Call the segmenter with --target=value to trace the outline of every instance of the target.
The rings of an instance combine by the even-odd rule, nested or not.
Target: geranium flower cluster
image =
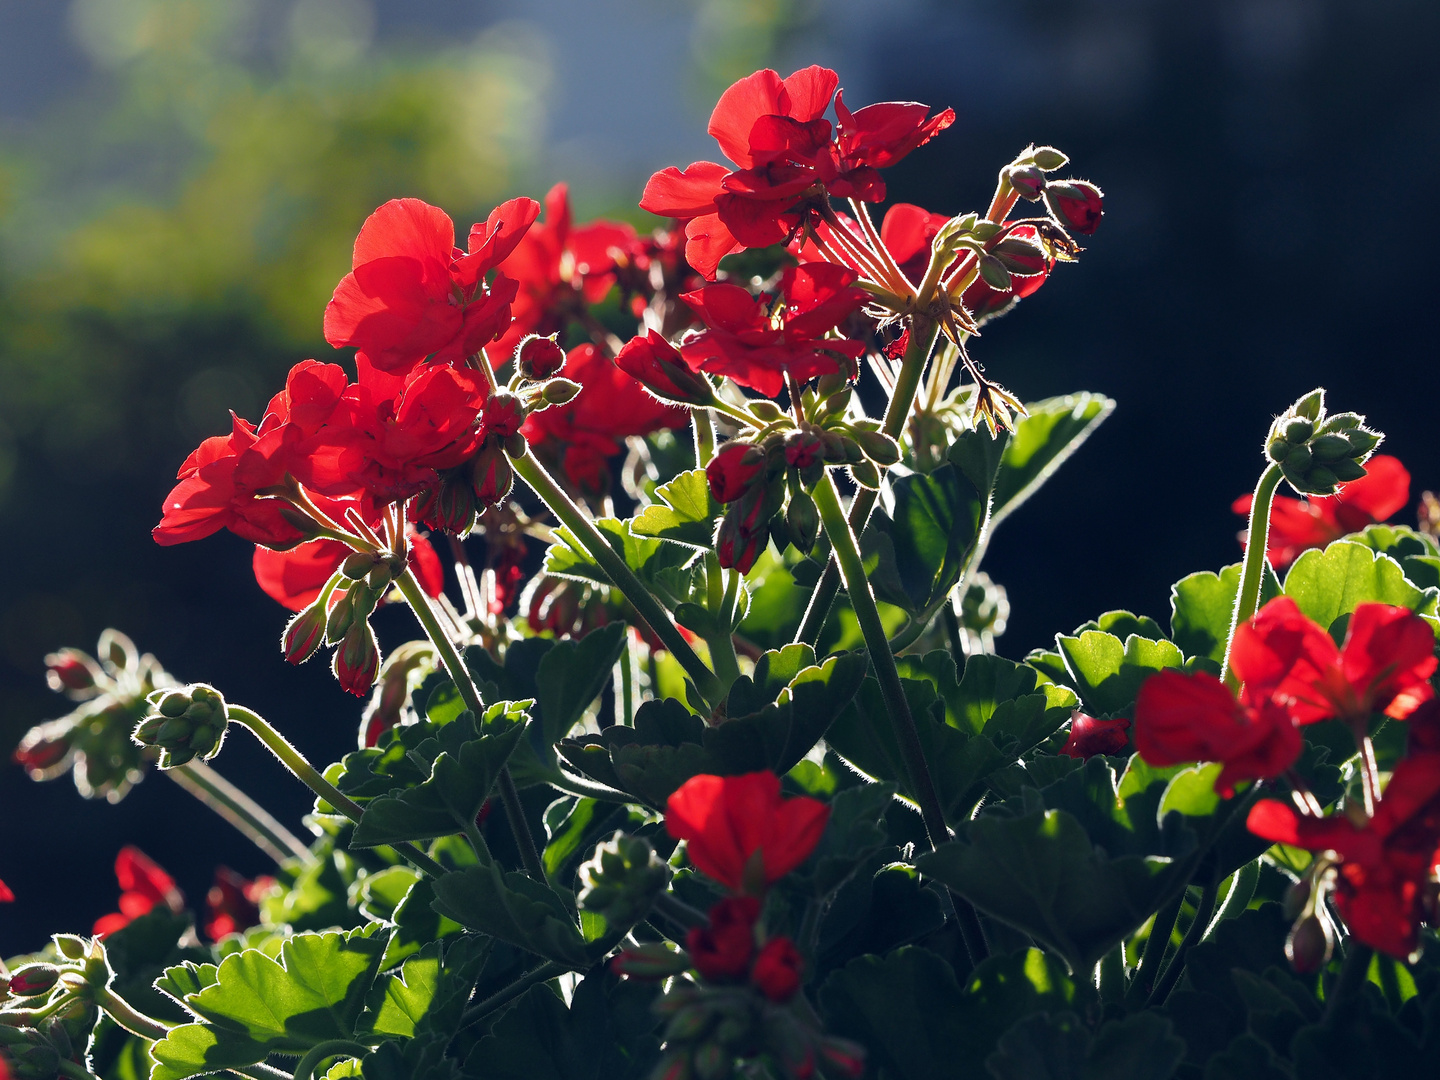
[[[1135,742],[1142,759],[1161,766],[1201,761],[1222,763],[1214,788],[1228,798],[1241,783],[1286,777],[1296,792],[1295,806],[1271,799],[1258,801],[1249,812],[1248,827],[1259,837],[1322,853],[1313,866],[1315,895],[1332,888],[1337,908],[1358,940],[1402,959],[1415,951],[1419,925],[1426,914],[1421,900],[1440,863],[1440,726],[1431,676],[1436,672],[1435,635],[1429,623],[1406,608],[1377,603],[1360,603],[1350,616],[1343,646],[1301,612],[1293,599],[1281,596],[1236,630],[1230,660],[1240,684],[1238,695],[1214,675],[1165,670],[1144,682],[1136,701]],[[1326,816],[1293,769],[1303,747],[1303,726],[1338,719],[1354,733],[1363,783],[1363,805],[1347,805],[1344,813]],[[1409,754],[1397,764],[1383,795],[1368,726],[1374,714],[1411,722]],[[1318,918],[1314,899],[1303,918]]]

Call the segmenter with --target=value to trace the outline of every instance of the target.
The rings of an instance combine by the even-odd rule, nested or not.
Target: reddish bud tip
[[[287,662],[296,665],[303,663],[313,655],[324,641],[327,618],[325,612],[313,604],[292,618],[286,628],[282,637],[282,651]]]
[[[1085,235],[1091,235],[1096,231],[1103,213],[1103,195],[1098,187],[1085,181],[1069,180],[1048,183],[1045,188],[1045,200],[1054,217],[1068,228]]]
[[[19,968],[11,974],[8,990],[11,995],[19,997],[33,997],[48,993],[55,985],[59,979],[60,971],[57,967],[47,964],[32,964]]]
[[[522,377],[531,381],[542,381],[556,375],[562,368],[566,358],[564,350],[559,346],[555,335],[547,337],[532,334],[522,339],[515,352],[515,357],[517,368]]]

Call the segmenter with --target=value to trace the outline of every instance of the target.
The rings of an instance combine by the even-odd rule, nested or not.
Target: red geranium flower
[[[797,993],[800,987],[803,964],[802,958],[793,941],[786,937],[774,937],[767,942],[756,957],[750,976],[752,982],[770,1000],[778,1002],[787,1001]]]
[[[735,891],[745,891],[747,867],[756,856],[764,885],[769,885],[800,865],[818,843],[828,820],[829,806],[810,797],[781,798],[779,777],[768,771],[732,776],[698,775],[685,782],[667,801],[666,826],[671,836],[688,841],[687,854],[697,869]]]
[[[1237,700],[1220,680],[1204,671],[1188,674],[1169,668],[1149,677],[1142,685],[1136,699],[1134,740],[1139,754],[1149,764],[1163,766],[1199,762],[1222,762],[1224,767],[1215,782],[1215,790],[1228,798],[1238,781],[1277,777],[1293,764],[1302,747],[1302,738],[1283,707],[1267,698],[1253,704],[1249,699]]]
[[[689,410],[659,402],[636,380],[616,367],[594,344],[583,344],[566,355],[565,377],[581,385],[581,391],[566,404],[529,413],[521,430],[533,446],[560,461],[567,477],[582,490],[603,491],[608,473],[607,458],[621,452],[624,438],[649,434],[664,428],[680,428],[689,424]]]
[[[287,377],[286,389],[272,398],[258,428],[232,414],[232,433],[207,439],[183,462],[177,474],[178,483],[165,499],[162,521],[151,533],[159,544],[170,545],[201,539],[225,528],[252,542],[275,548],[291,547],[305,535],[282,515],[283,501],[265,495],[297,470],[303,473],[312,447],[331,418],[349,381],[340,366],[307,360],[294,366]],[[336,489],[335,495],[354,495],[353,489]]]
[[[1072,716],[1070,733],[1065,744],[1058,753],[1082,760],[1097,755],[1110,755],[1122,753],[1129,744],[1128,730],[1131,725],[1130,720],[1121,718],[1100,720],[1078,711]]]
[[[439,362],[457,362],[475,353],[507,329],[517,283],[501,274],[487,288],[483,277],[510,254],[539,214],[539,204],[526,197],[504,202],[492,212],[485,224],[471,227],[468,255],[454,247],[454,223],[442,210],[417,199],[394,199],[382,205],[364,222],[355,244],[351,272],[341,281],[325,311],[324,331],[327,342],[336,347],[354,346],[377,369],[402,373],[429,355]]]
[[[1435,638],[1429,624],[1406,608],[1374,603],[1359,604],[1351,616],[1343,649],[1336,647],[1329,634],[1302,614],[1292,598],[1280,596],[1264,606],[1253,621],[1236,629],[1231,660],[1235,672],[1244,682],[1247,696],[1272,698],[1284,707],[1296,724],[1305,724],[1336,717],[1363,724],[1375,710],[1402,720],[1435,694],[1428,679],[1436,671]]]
[[[1387,519],[1402,509],[1409,501],[1410,474],[1394,456],[1377,454],[1367,460],[1365,476],[1341,486],[1335,495],[1312,497],[1304,500],[1278,496],[1273,499],[1267,545],[1267,556],[1275,569],[1282,569],[1296,560],[1305,550],[1324,547],[1332,541]],[[1246,495],[1235,500],[1231,509],[1238,514],[1249,516],[1254,496]],[[1243,545],[1247,533],[1241,532],[1240,537]]]
[[[1360,825],[1339,814],[1324,818],[1301,816],[1290,805],[1274,800],[1261,800],[1251,810],[1246,823],[1251,832],[1265,839],[1315,851],[1329,851],[1340,864],[1334,886],[1336,907],[1357,939],[1389,955],[1403,959],[1416,952],[1426,882],[1440,862],[1440,753],[1417,753],[1399,761],[1370,822]]]
[[[636,229],[626,223],[601,220],[573,228],[567,185],[558,183],[545,195],[545,221],[533,225],[499,266],[500,272],[518,283],[518,291],[511,305],[512,324],[486,351],[496,366],[509,359],[516,345],[529,333],[547,335],[564,330],[573,315],[583,313],[586,305],[601,302],[616,281],[616,255],[629,256],[637,243]]]
[[[204,926],[207,936],[213,941],[218,941],[228,935],[239,932],[259,924],[260,920],[259,901],[275,883],[275,878],[262,875],[253,880],[246,879],[227,867],[216,867],[214,883],[207,893],[207,914]]]
[[[642,336],[637,335],[623,346],[615,358],[615,365],[636,380],[657,397],[668,403],[708,404],[713,398],[713,393],[705,377],[687,368],[680,352],[655,330],[651,329]]]
[[[686,938],[686,947],[695,967],[705,978],[718,981],[741,978],[748,972],[755,949],[755,927],[760,911],[760,903],[755,897],[737,896],[722,900],[709,909],[709,926],[690,928]]]
[[[12,890],[5,884],[3,880],[0,880],[0,902],[13,902],[15,898]]]
[[[951,109],[927,119],[928,107],[915,103],[881,103],[851,113],[836,95],[838,76],[827,68],[812,66],[783,79],[771,69],[757,72],[728,87],[717,103],[707,128],[736,169],[710,162],[695,162],[684,171],[671,167],[652,175],[639,206],[654,213],[686,221],[686,261],[711,281],[721,258],[733,251],[777,243],[796,233],[825,195],[883,201],[886,189],[876,170],[893,164],[955,120]],[[839,139],[823,116],[836,96]]]
[[[783,305],[772,314],[770,303],[735,285],[722,282],[680,297],[706,322],[708,329],[681,344],[680,352],[693,371],[704,370],[724,375],[771,398],[779,395],[787,371],[800,381],[841,369],[838,355],[856,359],[866,350],[864,342],[823,336],[868,301],[868,294],[853,284],[859,276],[854,270],[825,262],[788,267],[782,275],[779,290]]]
[[[127,845],[119,852],[114,867],[117,880],[122,890],[118,911],[102,917],[94,923],[93,934],[100,936],[119,930],[134,920],[158,907],[163,906],[176,913],[185,911],[184,900],[173,879],[167,873],[136,847]]]

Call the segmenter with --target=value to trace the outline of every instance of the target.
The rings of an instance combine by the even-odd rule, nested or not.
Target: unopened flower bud
[[[471,465],[472,485],[477,506],[489,506],[495,504],[507,497],[513,484],[513,470],[503,446],[490,439],[485,444],[472,460]]]
[[[1041,198],[1045,185],[1045,178],[1042,170],[1035,164],[1013,166],[1007,170],[1006,176],[1012,186],[1020,197],[1030,201],[1037,201]]]
[[[562,405],[572,400],[581,390],[580,384],[564,378],[554,378],[545,383],[542,393],[543,400],[549,405]]]
[[[634,337],[621,348],[614,361],[618,368],[638,381],[657,397],[664,401],[695,406],[707,406],[715,401],[712,387],[703,374],[691,370],[677,349],[662,335],[652,329],[643,336]]]
[[[1312,912],[1301,918],[1292,929],[1285,946],[1286,954],[1296,972],[1300,974],[1309,974],[1317,971],[1329,961],[1333,948],[1333,939],[1328,923]]]
[[[486,400],[483,411],[482,432],[487,438],[494,436],[503,439],[519,430],[525,419],[525,408],[519,397],[505,390],[498,390],[491,393]]]
[[[716,551],[721,568],[733,568],[743,574],[751,569],[763,551],[768,537],[768,532],[764,530],[754,533],[741,527],[730,513],[723,518],[718,535]]]
[[[1284,895],[1282,905],[1285,918],[1290,921],[1296,920],[1309,904],[1312,891],[1311,880],[1307,877],[1296,882],[1287,888]]]
[[[769,940],[756,956],[751,972],[751,981],[767,997],[776,1002],[788,1001],[800,988],[802,961],[799,951],[791,940],[785,937],[774,937]]]
[[[881,478],[877,468],[870,460],[863,460],[850,465],[851,478],[860,486],[874,490],[879,488]]]
[[[555,335],[547,337],[531,334],[522,339],[515,351],[516,367],[523,379],[538,382],[556,375],[564,365],[566,357],[564,351],[559,345]]]
[[[222,695],[212,687],[202,684],[193,684],[176,690],[153,692],[148,699],[153,712],[141,720],[133,730],[132,739],[139,745],[159,748],[162,752],[160,768],[172,768],[198,757],[208,760],[218,753],[228,726],[227,708]]]
[[[463,470],[443,473],[439,487],[429,488],[418,497],[412,511],[413,520],[435,531],[459,537],[466,536],[474,524],[476,511],[474,493]]]
[[[333,655],[332,668],[343,689],[357,696],[366,696],[375,682],[380,667],[380,656],[373,633],[367,621],[362,618],[353,622]]]
[[[46,994],[56,985],[60,975],[60,969],[50,964],[37,963],[23,966],[11,973],[8,990],[11,995],[18,997],[34,997]]]
[[[747,493],[764,468],[765,459],[759,448],[749,443],[731,440],[724,445],[706,467],[706,478],[715,501],[726,504],[736,501]]]
[[[523,458],[528,451],[528,442],[525,435],[521,432],[517,432],[504,439],[504,447],[507,455],[513,459]]]
[[[785,420],[787,416],[786,412],[778,406],[775,402],[766,400],[756,400],[747,403],[747,407],[752,416],[763,425],[767,425]]]
[[[714,1011],[705,1003],[696,1003],[681,1010],[673,1016],[665,1029],[663,1038],[667,1044],[696,1040],[709,1029],[715,1018]]]
[[[351,594],[347,589],[331,607],[327,617],[325,640],[331,644],[337,644],[348,630],[353,619],[353,603]]]
[[[818,536],[820,522],[817,508],[810,495],[802,490],[791,494],[786,513],[786,526],[788,540],[799,552],[809,555]]]
[[[1292,444],[1282,436],[1278,436],[1271,439],[1267,445],[1266,452],[1268,459],[1276,463],[1282,463],[1292,448]]]
[[[94,696],[98,692],[96,681],[101,672],[89,656],[77,649],[65,648],[46,656],[45,661],[47,668],[47,683],[53,691],[66,693],[70,697],[80,700]]]
[[[1008,291],[1013,287],[1010,275],[1002,261],[993,255],[987,253],[980,256],[978,267],[981,278],[992,288],[998,291]]]
[[[1296,417],[1285,425],[1283,434],[1286,440],[1293,444],[1304,444],[1308,442],[1314,433],[1314,427],[1310,420],[1302,417]]]
[[[668,865],[656,855],[648,841],[643,838],[617,833],[608,841],[599,845],[591,859],[579,867],[579,877],[586,887],[578,896],[581,908],[603,915],[613,929],[635,924],[648,910],[656,894],[666,887],[672,874]]]
[[[1064,167],[1069,160],[1067,155],[1055,148],[1048,146],[1035,147],[1030,153],[1029,156],[1036,166],[1044,172],[1051,172]]]
[[[1069,180],[1048,182],[1043,196],[1053,216],[1063,225],[1084,235],[1092,235],[1098,227],[1103,213],[1103,194],[1097,186],[1086,181]]]
[[[854,437],[867,457],[878,465],[887,467],[896,464],[900,459],[900,447],[895,440],[881,431],[871,431],[855,430]]]
[[[53,1047],[41,1044],[31,1044],[13,1051],[13,1063],[15,1075],[23,1080],[45,1080],[59,1075],[60,1055]]]

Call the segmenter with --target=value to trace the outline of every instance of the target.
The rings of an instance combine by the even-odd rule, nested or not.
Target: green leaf
[[[1225,566],[1218,574],[1206,571],[1191,574],[1172,585],[1171,593],[1171,637],[1186,657],[1202,656],[1220,663],[1223,659],[1239,587],[1241,563]],[[1262,605],[1280,594],[1280,582],[1266,561],[1260,601]]]
[[[1184,663],[1179,649],[1170,641],[1156,641],[1132,635],[1122,644],[1119,638],[1103,631],[1087,630],[1077,636],[1057,635],[1057,645],[1086,711],[1097,716],[1132,715],[1138,688],[1150,675],[1165,668],[1180,668]]]
[[[1064,1009],[1074,1000],[1074,987],[1059,961],[1036,949],[988,959],[970,974],[963,991],[947,963],[929,950],[905,946],[883,958],[864,955],[828,977],[818,996],[828,1028],[867,1046],[875,1072],[904,1080],[930,1080],[938,1076],[983,1076],[984,1062],[1001,1034],[1021,1015]]]
[[[991,514],[992,530],[1041,486],[1114,409],[1114,401],[1101,395],[1082,392],[1026,405],[1029,415],[1020,419],[1015,432],[1006,443],[995,483]]]
[[[541,956],[582,970],[589,965],[584,941],[573,915],[549,886],[535,881],[518,871],[506,873],[494,863],[450,873],[434,882],[436,911],[464,926],[533,952]]]
[[[928,612],[950,593],[979,541],[986,522],[989,491],[979,492],[954,467],[947,464],[928,474],[915,473],[891,481],[891,506],[873,513],[860,541],[867,565],[867,573],[876,598],[899,607],[913,615]]]
[[[367,1013],[363,1021],[362,1030],[369,1033],[393,1035],[405,1038],[413,1038],[418,1023],[426,1016],[439,988],[441,979],[440,946],[438,942],[432,942],[405,961],[399,971],[380,977],[373,986],[367,1000]]]
[[[358,931],[299,934],[284,941],[278,961],[258,949],[249,949],[227,956],[218,967],[186,965],[184,969],[169,969],[157,987],[174,995],[201,1021],[177,1027],[151,1048],[157,1063],[151,1080],[176,1080],[216,1069],[259,1062],[272,1052],[299,1054],[323,1041],[352,1038],[386,947],[389,932],[374,924]]]
[[[1153,1012],[1142,1012],[1126,1018],[1113,1020],[1103,1025],[1091,1040],[1082,1080],[1165,1080],[1174,1075],[1185,1055],[1187,1045],[1175,1036],[1172,1022]]]
[[[615,622],[590,632],[578,641],[570,639],[558,641],[541,659],[538,667],[536,685],[541,727],[546,744],[551,745],[567,735],[612,677],[613,669],[625,647],[627,628],[624,622]]]
[[[1065,1011],[1054,1014],[1038,1014],[1022,1018],[998,1040],[996,1051],[985,1060],[987,1072],[997,1080],[1081,1080],[1091,1037],[1075,1013]]]
[[[831,799],[829,821],[813,856],[813,870],[802,869],[795,874],[797,884],[807,885],[816,897],[823,898],[837,888],[864,862],[888,845],[888,837],[883,825],[883,818],[894,796],[894,784],[859,784],[839,792]]]
[[[712,496],[704,469],[695,469],[681,474],[668,483],[659,486],[654,494],[662,501],[646,508],[628,523],[636,536],[663,539],[705,550],[713,549],[715,523],[725,509]]]
[[[756,661],[752,676],[743,675],[732,684],[726,703],[727,716],[741,716],[757,712],[766,705],[776,702],[782,692],[804,669],[816,665],[815,649],[805,643],[794,643],[777,650],[767,651]]]
[[[1222,802],[1213,785],[1224,767],[1221,762],[1190,766],[1182,769],[1171,778],[1165,790],[1158,812],[1161,817],[1174,810],[1188,817],[1210,817]]]
[[[880,853],[865,860],[834,894],[822,917],[815,961],[815,980],[865,954],[884,955],[900,947],[922,940],[941,928],[945,922],[938,889],[924,882],[917,870],[902,863],[882,863],[887,853]]]
[[[687,598],[699,560],[696,552],[688,547],[632,533],[625,522],[614,518],[600,518],[594,523],[605,539],[645,584],[665,586],[660,598],[670,606]],[[547,550],[543,566],[544,573],[558,577],[610,586],[610,579],[581,543],[567,528],[562,526],[554,531],[556,540]]]
[[[983,911],[1049,945],[1066,958],[1074,971],[1088,970],[1113,946],[1140,926],[1174,885],[1171,859],[1161,856],[1128,855],[1112,858],[1093,844],[1084,827],[1068,812],[1050,809],[1012,818],[985,815],[971,822],[962,839],[946,844],[916,860],[921,872],[939,879]]]
[[[1340,616],[1351,614],[1360,603],[1376,602],[1405,607],[1434,621],[1438,589],[1421,590],[1406,579],[1402,567],[1392,557],[1374,552],[1364,544],[1350,541],[1336,541],[1323,550],[1306,551],[1293,564],[1285,578],[1284,591],[1311,620],[1328,629]]]
[[[354,846],[367,847],[404,841],[425,840],[459,831],[474,821],[525,729],[526,708],[506,701],[489,706],[479,726],[468,713],[439,729],[437,734],[417,745],[412,753],[432,761],[431,776],[418,786],[374,799],[367,805],[351,841]]]
[[[395,927],[381,969],[387,969],[415,954],[427,943],[460,934],[462,928],[459,923],[440,915],[433,907],[435,896],[432,882],[427,878],[418,878],[397,905],[390,917]]]

